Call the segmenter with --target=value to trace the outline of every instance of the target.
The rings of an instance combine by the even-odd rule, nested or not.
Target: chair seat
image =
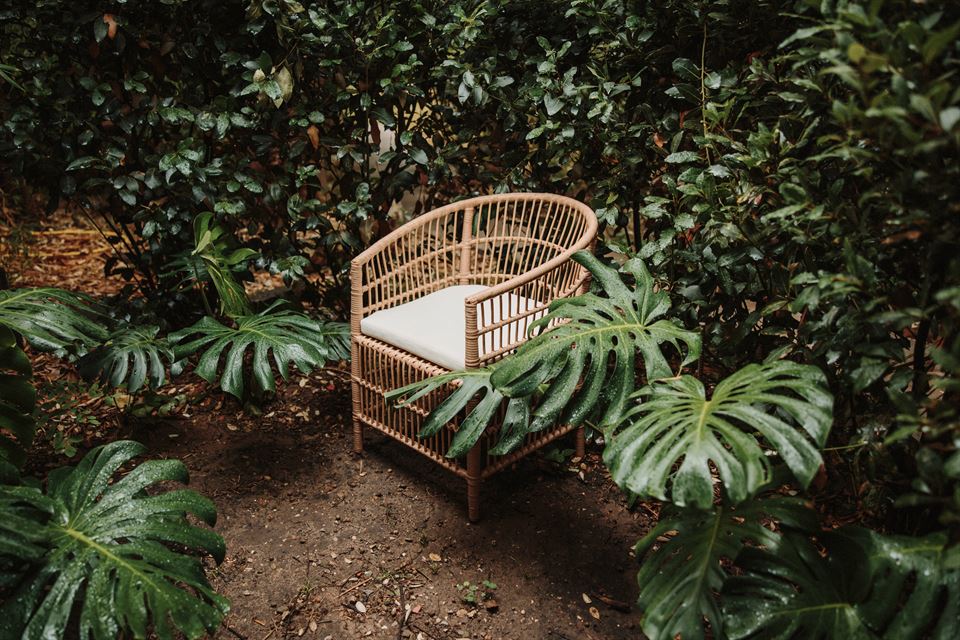
[[[387,343],[440,366],[452,370],[461,370],[465,368],[465,299],[489,288],[482,285],[458,285],[445,288],[409,302],[373,313],[361,320],[361,333]],[[485,326],[502,321],[501,310],[505,310],[508,317],[534,309],[542,303],[509,292],[482,303]],[[492,331],[486,338],[481,352],[495,351],[501,347],[499,331]],[[536,313],[528,320],[528,324],[545,313],[545,309]]]

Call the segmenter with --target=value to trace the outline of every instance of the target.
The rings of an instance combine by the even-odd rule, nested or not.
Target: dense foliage
[[[698,356],[698,337],[666,317],[649,324],[642,319],[668,315],[671,307],[638,259],[625,264],[620,274],[585,252],[575,257],[589,269],[596,284],[592,293],[552,303],[550,311],[530,328],[536,334],[505,359],[481,369],[451,373],[411,384],[387,394],[393,399],[409,403],[459,379],[462,383],[430,414],[420,435],[431,435],[459,412],[467,413],[447,455],[463,455],[498,417],[498,407],[507,402],[500,439],[493,451],[508,452],[529,435],[561,420],[577,425],[592,423],[603,432],[603,458],[613,480],[632,496],[668,502],[657,525],[636,546],[643,563],[638,577],[644,631],[650,638],[757,637],[922,637],[949,638],[954,634],[960,606],[960,546],[943,530],[923,536],[888,536],[857,525],[824,531],[809,503],[791,496],[807,491],[825,463],[820,451],[830,436],[834,402],[820,368],[787,360],[791,348],[775,351],[761,364],[749,364],[716,383],[710,394],[695,376],[670,372],[662,348],[680,342],[693,347],[678,364],[680,368]],[[633,359],[644,361],[647,383],[634,392]],[[617,374],[629,361],[630,375]],[[599,387],[607,372],[613,381]]]
[[[79,357],[86,373],[132,389],[161,384],[193,345],[198,372],[230,393],[273,389],[273,370],[243,331],[253,321],[279,328],[281,361],[308,368],[343,351],[343,331],[329,339],[327,353],[303,340],[302,323],[330,324],[249,300],[243,283],[263,272],[281,275],[290,296],[343,316],[349,257],[411,215],[463,195],[505,189],[565,192],[590,203],[605,224],[605,257],[632,266],[593,293],[615,311],[590,319],[591,307],[556,309],[582,323],[601,322],[639,348],[643,369],[620,357],[608,372],[602,355],[625,348],[600,340],[574,355],[560,347],[577,341],[574,327],[542,352],[569,359],[566,379],[552,380],[542,361],[506,361],[501,373],[473,372],[456,400],[480,393],[491,399],[477,406],[491,415],[503,396],[512,398],[501,449],[508,450],[531,424],[592,417],[609,434],[607,463],[631,491],[708,509],[685,508],[664,519],[661,532],[680,531],[669,543],[643,542],[645,565],[679,566],[700,557],[701,574],[682,586],[644,579],[645,631],[654,637],[695,636],[705,615],[717,635],[892,635],[934,633],[955,597],[960,480],[960,4],[943,0],[791,0],[632,3],[614,0],[434,2],[425,1],[169,0],[154,3],[39,0],[0,10],[0,189],[27,204],[31,192],[87,211],[116,249],[106,268],[130,280],[123,300],[105,313],[95,301],[53,290],[1,294],[0,323],[41,348]],[[784,460],[790,442],[798,457],[788,466],[801,491],[821,458],[826,481],[854,487],[845,498],[861,523],[883,534],[841,529],[813,563],[807,535],[819,526],[761,495],[783,479],[767,453],[775,449]],[[801,605],[845,613],[844,621],[800,620],[787,629],[777,612],[809,582],[845,568],[844,552],[867,554],[853,582],[815,595],[833,600]],[[667,451],[656,446],[685,431],[684,416],[710,406],[701,439]],[[892,585],[879,602],[866,587],[882,579],[927,594],[943,607],[925,612]],[[556,383],[552,402],[532,403],[510,379]],[[712,507],[705,489],[705,458],[715,464],[725,490]],[[454,454],[465,451],[488,417],[479,413],[456,440]],[[726,544],[686,537],[706,523],[730,534]],[[945,552],[904,556],[901,547],[913,536]],[[694,377],[654,381],[699,354]],[[676,608],[662,598],[695,586],[689,608]],[[827,388],[834,398],[829,435],[819,415]],[[770,618],[746,616],[762,590]],[[893,554],[912,558],[910,574],[884,563]],[[916,578],[924,572],[953,580],[949,589]],[[721,559],[742,571],[728,587]],[[650,323],[674,334],[631,332]],[[745,539],[768,548],[739,555]],[[779,521],[782,537],[756,523]],[[247,348],[253,351],[252,369],[240,369]],[[732,422],[720,410],[727,401],[737,410]],[[651,291],[650,306],[631,299]],[[213,359],[226,352],[231,369]]]

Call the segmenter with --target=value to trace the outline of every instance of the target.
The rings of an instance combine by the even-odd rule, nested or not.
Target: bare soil
[[[219,510],[218,532],[227,540],[228,557],[219,567],[210,563],[210,581],[233,605],[217,637],[263,640],[298,637],[337,640],[358,638],[596,640],[640,637],[632,544],[650,527],[657,514],[644,503],[629,509],[623,496],[610,481],[595,448],[580,462],[558,456],[529,458],[485,484],[482,522],[467,522],[465,483],[402,445],[368,430],[366,452],[360,457],[350,452],[350,385],[345,367],[325,369],[282,385],[276,398],[254,416],[231,398],[208,392],[190,376],[183,376],[163,393],[188,399],[170,415],[139,417],[96,400],[81,409],[97,416],[100,425],[61,423],[59,427],[80,435],[79,451],[115,438],[131,438],[147,444],[150,456],[182,458],[191,471],[191,487],[213,499]],[[102,264],[110,249],[77,220],[58,219],[59,227],[35,233],[26,265],[14,286],[65,286],[95,294],[118,290],[122,283],[103,283]],[[41,442],[30,466],[36,471],[70,462]],[[37,357],[38,377],[65,375],[67,367],[46,357]],[[560,448],[572,449],[572,442],[561,441]]]

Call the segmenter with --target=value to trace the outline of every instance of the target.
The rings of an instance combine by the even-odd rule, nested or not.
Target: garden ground
[[[197,381],[180,378],[163,393],[185,400],[166,416],[133,417],[97,399],[82,407],[102,423],[86,429],[79,450],[119,437],[143,441],[152,456],[181,458],[191,471],[191,487],[214,500],[220,513],[217,528],[227,542],[227,560],[211,571],[212,584],[232,601],[232,609],[217,637],[263,640],[302,636],[306,638],[538,639],[553,640],[638,638],[639,614],[633,606],[637,591],[631,545],[648,529],[656,514],[642,503],[629,511],[622,495],[610,481],[595,451],[579,464],[559,455],[528,459],[484,485],[484,520],[470,525],[465,516],[465,483],[403,446],[369,432],[366,453],[361,458],[350,453],[350,387],[346,368],[328,368],[283,384],[276,399],[255,416],[228,397],[204,394]],[[105,292],[101,272],[109,246],[80,221],[60,215],[47,230],[34,234],[17,286],[57,285],[83,291]],[[35,360],[40,381],[71,375],[72,368],[49,357]],[[43,445],[33,460],[33,470],[64,463]]]

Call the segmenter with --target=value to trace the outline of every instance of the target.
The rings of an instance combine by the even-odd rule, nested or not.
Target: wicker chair
[[[496,441],[496,429],[489,429],[467,455],[465,462],[444,457],[459,422],[455,421],[430,438],[417,438],[424,419],[450,390],[440,390],[412,404],[396,407],[384,401],[384,392],[448,371],[485,366],[511,352],[526,338],[528,326],[545,312],[552,300],[582,293],[588,285],[588,272],[570,258],[574,252],[593,246],[597,230],[597,219],[591,208],[570,198],[548,194],[503,194],[469,199],[431,211],[398,228],[354,259],[351,265],[351,321],[354,451],[362,453],[364,425],[386,433],[467,480],[469,519],[479,519],[479,491],[483,479],[570,431],[571,426],[563,425],[529,436],[522,446],[509,455],[497,457],[487,453]],[[583,428],[577,430],[577,455],[583,456]]]

